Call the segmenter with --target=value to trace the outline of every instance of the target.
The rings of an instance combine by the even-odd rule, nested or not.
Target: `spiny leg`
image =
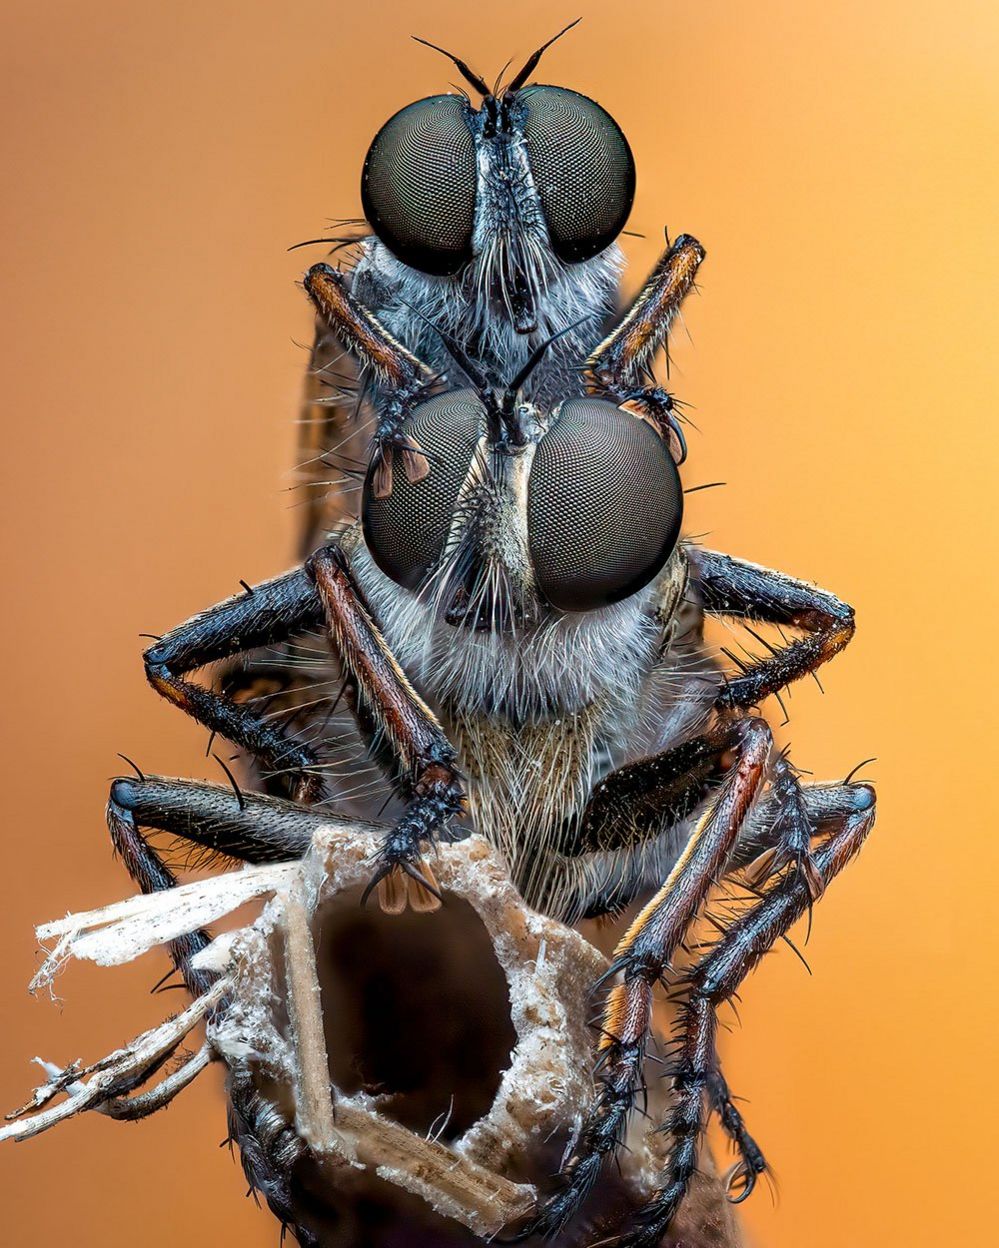
[[[589,841],[579,850],[602,848],[615,854],[614,862],[625,859],[616,869],[611,884],[596,876],[581,880],[575,898],[562,900],[569,914],[594,918],[617,914],[650,886],[640,855],[633,853],[639,825],[651,823],[652,836],[660,834],[664,823],[654,821],[654,809],[648,806],[648,794],[655,794],[675,815],[692,802],[701,784],[710,784],[714,768],[720,761],[718,738],[697,737],[659,756],[632,765],[610,775],[591,797],[591,819],[603,814],[607,825],[591,827]],[[867,810],[872,800],[869,786],[862,784],[811,784],[798,787],[796,776],[791,794],[780,776],[786,757],[781,753],[772,765],[770,789],[750,810],[728,863],[729,871],[745,869],[752,882],[777,874],[776,858],[786,861],[788,807],[802,811],[811,838],[834,835],[851,819]],[[746,1199],[766,1165],[763,1153],[742,1121],[716,1061],[707,1089],[720,1122],[742,1157],[732,1179],[742,1184],[738,1200]],[[635,808],[636,818],[628,818],[629,804]],[[825,884],[819,875],[819,889]]]
[[[117,778],[112,782],[109,807],[115,817],[128,819],[139,829],[168,833],[216,855],[256,864],[290,861],[304,856],[316,831],[328,821],[325,816],[293,802],[260,794],[236,792],[233,788],[193,781],[151,776]]]
[[[311,267],[304,280],[304,286],[322,322],[332,329],[355,359],[377,379],[384,394],[375,439],[379,454],[392,444],[399,447],[407,474],[415,481],[427,475],[428,465],[420,447],[399,437],[399,428],[410,412],[442,379],[391,335],[374,314],[350,293],[345,276],[324,262]],[[391,492],[390,457],[382,458],[382,493]]]
[[[803,631],[806,635],[779,648],[768,646],[769,656],[743,665],[740,676],[728,681],[716,700],[720,709],[752,708],[791,682],[812,672],[839,653],[850,642],[855,630],[854,609],[833,594],[786,575],[743,560],[690,545],[685,551],[706,612],[713,615],[786,626]]]
[[[433,875],[421,856],[422,846],[436,842],[464,807],[464,796],[457,769],[457,754],[433,713],[414,688],[386,644],[353,577],[347,557],[339,547],[329,546],[315,553],[308,565],[321,597],[333,644],[355,679],[361,716],[369,714],[382,740],[391,747],[396,767],[396,780],[407,807],[380,850],[380,863],[365,896],[377,885],[383,908],[393,913],[405,908],[407,893],[403,876],[409,876],[416,888],[408,888],[409,901],[417,908],[432,908],[432,898],[438,897]]]
[[[649,374],[649,367],[656,352],[665,345],[669,331],[685,296],[693,286],[698,268],[705,254],[700,244],[689,235],[680,235],[660,260],[631,308],[617,326],[598,346],[586,362],[582,375],[588,392],[601,395],[647,419],[658,428],[667,442],[676,463],[683,464],[687,454],[686,442],[678,416],[676,401],[662,386],[642,384],[642,377]]]
[[[300,568],[255,587],[200,614],[166,634],[143,654],[148,681],[157,692],[203,725],[252,754],[272,774],[285,776],[292,795],[305,802],[315,801],[322,795],[323,785],[314,752],[248,706],[236,703],[221,693],[184,678],[192,671],[244,651],[286,640],[291,634],[309,630],[323,624],[323,609],[314,585],[304,570]]]
[[[656,755],[617,768],[602,779],[591,792],[581,816],[568,822],[556,849],[563,860],[576,860],[576,871],[566,861],[560,870],[550,872],[554,889],[562,890],[561,879],[572,879],[568,896],[558,890],[544,905],[568,923],[619,914],[648,885],[642,866],[648,846],[687,820],[720,784],[728,770],[725,757],[732,747],[732,729],[724,723]],[[590,854],[601,855],[590,864],[579,860]]]
[[[558,894],[558,913],[571,922],[617,916],[655,884],[650,875],[656,859],[647,852],[654,841],[667,833],[712,792],[725,772],[722,763],[726,738],[707,732],[667,751],[611,772],[592,792],[582,820],[559,845],[559,851],[566,860],[597,852],[607,858],[576,873],[568,891]],[[836,829],[854,809],[856,784],[800,784],[792,768],[793,789],[779,779],[787,760],[783,753],[771,758],[770,789],[752,806],[728,864],[729,870],[746,869],[749,879],[758,885],[779,871],[777,863],[797,860],[787,853],[788,831],[803,813],[809,842]]]
[[[150,894],[176,887],[177,879],[153,848],[145,841],[131,812],[114,800],[114,787],[107,808],[107,823],[114,848],[135,883],[143,893]],[[192,959],[210,943],[210,937],[202,928],[178,937],[168,943],[167,948],[176,969],[193,997],[199,997],[211,987],[217,977],[214,973],[197,970],[192,965]]]
[[[325,623],[335,650],[356,689],[360,719],[369,714],[397,764],[394,779],[408,807],[386,839],[372,886],[379,885],[380,901],[388,911],[399,911],[408,901],[419,908],[434,908],[439,898],[431,870],[420,857],[423,844],[432,843],[464,805],[456,768],[456,755],[435,717],[414,689],[385,644],[351,575],[348,558],[337,545],[318,550],[306,566],[255,588],[196,617],[160,640],[145,656],[150,681],[157,690],[209,728],[246,749],[272,767],[290,769],[295,781],[294,794],[304,802],[320,797],[323,785],[310,750],[248,707],[182,678],[188,671],[244,650],[286,639],[293,633]],[[405,875],[411,878],[414,887],[405,886]]]
[[[106,816],[113,843],[135,883],[146,894],[174,887],[177,879],[141,834],[136,815],[152,823],[152,806],[160,813],[162,823],[173,823],[186,814],[188,832],[170,826],[181,835],[189,835],[194,828],[213,828],[209,846],[235,855],[237,846],[247,844],[247,832],[238,816],[244,814],[233,792],[229,794],[240,814],[225,810],[224,795],[205,792],[212,786],[189,785],[152,778],[144,781],[122,778],[114,782]],[[294,1204],[290,1187],[293,1162],[304,1150],[304,1146],[253,1086],[248,1075],[238,1078],[234,1072],[230,1079],[230,1133],[239,1146],[244,1168],[252,1187],[262,1190],[271,1210],[283,1225],[293,1225]],[[201,929],[169,942],[170,957],[192,996],[199,997],[213,984],[216,975],[193,968],[191,959],[211,942],[208,933]],[[153,1111],[159,1104],[157,1089],[124,1110]],[[317,1242],[304,1232],[298,1233],[302,1243],[316,1248]],[[226,829],[237,834],[232,839],[223,834]],[[259,798],[261,805],[271,806],[269,799]],[[249,811],[251,798],[248,794],[245,800]]]
[[[712,1109],[718,1116],[721,1126],[740,1154],[740,1161],[728,1177],[726,1188],[732,1203],[742,1203],[751,1193],[759,1176],[767,1171],[767,1162],[758,1144],[748,1131],[742,1116],[731,1096],[727,1082],[721,1072],[716,1053],[713,1068],[707,1077],[706,1090]]]
[[[630,309],[618,325],[597,347],[586,362],[584,376],[588,389],[595,393],[604,393],[622,403],[638,389],[638,380],[658,350],[662,347],[683,300],[692,287],[705,253],[700,243],[690,235],[678,236],[656,265]]]
[[[576,1144],[559,1177],[559,1189],[545,1203],[524,1233],[557,1233],[574,1214],[599,1175],[606,1156],[617,1149],[642,1080],[646,1046],[651,1030],[654,986],[669,969],[670,963],[715,881],[720,878],[746,816],[763,785],[772,744],[771,732],[763,720],[740,720],[731,726],[731,747],[736,760],[705,815],[699,821],[685,849],[663,886],[636,918],[615,951],[609,974],[623,973],[623,982],[611,988],[605,1005],[599,1045],[599,1090],[585,1117]]]
[[[680,1018],[678,1055],[673,1074],[675,1104],[665,1125],[673,1140],[662,1183],[644,1209],[636,1216],[634,1228],[620,1240],[620,1248],[652,1248],[659,1243],[682,1201],[696,1168],[698,1149],[706,1118],[705,1098],[711,1095],[718,1007],[731,999],[744,979],[811,904],[811,893],[801,875],[791,871],[771,886],[765,895],[729,927],[713,950],[693,969],[687,980],[688,990]],[[851,786],[855,809],[814,853],[814,864],[826,887],[861,847],[874,822],[874,792],[868,785]],[[759,1164],[743,1155],[742,1168]],[[745,1174],[747,1185],[756,1176]]]
[[[650,845],[687,819],[720,783],[726,772],[725,756],[731,747],[731,724],[725,717],[713,727],[661,753],[610,771],[594,788],[580,818],[569,825],[558,848],[560,855],[575,858],[588,854],[613,854],[612,858],[568,874],[577,880],[572,896],[555,899],[558,910],[571,921],[621,912],[649,882],[643,863]],[[760,883],[791,861],[809,874],[808,854],[813,831],[796,771],[782,752],[772,759],[769,774],[767,843],[759,847],[755,872]],[[812,885],[817,894],[820,882],[812,872]],[[562,879],[568,872],[552,873]]]

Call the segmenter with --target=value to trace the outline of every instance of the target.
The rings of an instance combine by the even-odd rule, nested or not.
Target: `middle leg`
[[[201,723],[263,760],[275,772],[290,772],[295,798],[310,803],[323,795],[322,776],[310,748],[251,709],[186,678],[192,670],[243,651],[278,642],[323,623],[356,693],[359,718],[374,725],[377,749],[384,747],[393,762],[391,778],[407,806],[386,839],[371,886],[378,887],[382,906],[392,912],[411,904],[430,909],[439,899],[432,873],[421,851],[445,833],[464,803],[455,752],[439,723],[389,651],[354,580],[346,554],[335,543],[318,551],[302,568],[270,581],[193,618],[161,639],[145,656],[148,676],[155,689]]]

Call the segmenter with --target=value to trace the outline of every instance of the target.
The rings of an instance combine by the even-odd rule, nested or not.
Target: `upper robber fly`
[[[494,93],[458,59],[454,62],[482,99],[477,109],[466,95],[437,95],[415,102],[396,113],[377,134],[364,163],[360,190],[365,214],[379,240],[404,264],[425,274],[452,277],[474,267],[477,300],[521,334],[534,334],[550,312],[545,306],[546,289],[559,266],[583,263],[603,252],[618,236],[631,210],[635,187],[635,164],[625,136],[609,114],[590,98],[559,86],[523,85],[541,57],[541,48],[503,89]]]
[[[402,345],[455,385],[467,382],[442,345],[438,332],[458,342],[491,384],[499,386],[522,367],[544,341],[560,336],[524,387],[527,399],[549,405],[585,390],[578,367],[599,344],[618,308],[622,255],[616,243],[632,208],[636,166],[626,138],[613,118],[594,100],[564,87],[527,82],[554,37],[536,51],[506,84],[490,87],[462,61],[449,53],[472,93],[435,95],[403,107],[382,126],[368,150],[361,177],[361,200],[372,235],[334,240],[351,264],[344,274],[349,291]],[[356,410],[356,386],[336,325],[320,320],[314,351],[309,399],[315,406],[305,420],[301,460],[309,492],[302,547],[310,549],[337,518],[355,513],[355,504],[342,493],[319,497],[331,475],[322,457],[333,449],[358,462],[367,458],[366,429],[343,429],[343,416]],[[363,377],[360,387],[379,412],[392,396],[377,375]],[[661,344],[668,324],[651,341],[650,357]]]

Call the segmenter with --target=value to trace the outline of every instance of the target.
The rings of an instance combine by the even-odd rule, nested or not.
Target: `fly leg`
[[[832,594],[778,572],[711,551],[688,546],[687,553],[693,583],[708,614],[785,626],[805,634],[779,647],[759,639],[768,651],[765,657],[746,662],[729,653],[740,673],[725,682],[714,705],[722,711],[752,708],[794,680],[811,673],[846,647],[855,632],[854,610]],[[778,814],[778,830],[772,855],[760,862],[761,873],[772,873],[792,861],[807,880],[813,898],[820,896],[823,880],[811,863],[809,847],[811,835],[797,776],[785,756],[775,762],[774,787],[783,797]]]
[[[107,823],[115,851],[121,859],[133,881],[145,895],[176,887],[177,879],[158,854],[143,838],[135,820],[129,811],[115,802],[114,796],[116,780],[112,786],[112,796],[107,809]],[[209,990],[217,977],[214,973],[194,969],[192,959],[210,943],[210,937],[203,929],[194,932],[175,937],[167,946],[169,955],[192,997],[199,997]]]
[[[688,739],[659,754],[614,769],[595,786],[578,821],[571,821],[557,849],[563,859],[559,870],[550,873],[553,880],[570,879],[568,893],[547,898],[544,908],[572,924],[586,918],[616,916],[649,885],[648,850],[652,844],[680,827],[720,785],[727,772],[726,756],[732,748],[732,726],[723,724],[710,731]]]
[[[405,908],[407,899],[417,909],[434,909],[440,900],[431,870],[422,858],[422,848],[437,841],[464,807],[464,796],[457,768],[457,754],[432,711],[420,697],[387,646],[353,578],[347,556],[339,547],[331,545],[317,552],[307,564],[321,598],[332,643],[355,680],[359,719],[373,724],[377,742],[388,746],[394,762],[395,779],[407,807],[382,846],[377,870],[364,896],[377,886],[382,908],[393,913]]]
[[[687,450],[674,399],[666,389],[656,385],[643,385],[655,353],[663,346],[684,298],[693,286],[699,266],[705,254],[700,244],[689,235],[680,235],[657,264],[631,308],[618,325],[598,346],[585,363],[583,377],[588,392],[603,396],[649,420],[658,427],[669,444],[674,460],[679,464],[685,461]]]
[[[225,695],[186,679],[191,672],[242,652],[286,640],[292,633],[305,631],[323,624],[323,611],[314,584],[301,568],[259,585],[200,614],[165,635],[143,654],[148,681],[157,692],[210,730],[248,751],[272,777],[279,777],[295,799],[310,804],[322,797],[323,783],[313,751],[248,706],[238,704]]]
[[[391,455],[386,453],[393,445],[400,451],[407,476],[414,481],[426,476],[430,469],[421,448],[400,435],[399,428],[410,412],[442,379],[393,337],[372,312],[351,294],[344,275],[324,262],[311,267],[304,280],[305,288],[323,323],[333,330],[345,347],[376,379],[387,396],[380,412],[375,438],[378,453],[375,492],[387,496],[391,491]]]
[[[293,802],[213,784],[154,776],[118,777],[112,783],[109,802],[109,818],[129,822],[137,830],[162,832],[190,843],[209,857],[218,856],[254,864],[277,863],[298,859],[306,853],[317,830],[328,822],[328,816]]]
[[[741,666],[741,675],[728,681],[715,702],[720,709],[750,708],[805,674],[813,673],[847,646],[855,631],[854,609],[830,593],[789,576],[719,553],[688,545],[686,552],[694,584],[708,614],[738,619],[787,626],[807,634],[781,647],[768,647],[769,656]]]
[[[456,754],[439,724],[390,653],[354,581],[345,553],[333,544],[315,553],[305,567],[263,584],[200,615],[165,636],[145,654],[148,679],[160,693],[211,730],[246,749],[274,771],[288,772],[293,797],[307,804],[322,797],[322,778],[310,749],[248,707],[184,678],[189,672],[242,651],[285,640],[294,633],[326,624],[332,644],[356,689],[359,720],[374,722],[379,745],[384,744],[394,760],[396,784],[407,805],[402,817],[386,838],[371,887],[378,886],[381,905],[394,913],[407,904],[433,910],[440,900],[432,873],[421,857],[422,848],[436,840],[463,808],[463,795],[456,768]]]
[[[735,994],[743,980],[812,903],[806,880],[792,871],[773,883],[763,897],[727,928],[714,948],[694,967],[687,979],[687,995],[681,1010],[676,1061],[673,1071],[674,1104],[665,1126],[673,1140],[660,1185],[620,1243],[620,1248],[652,1248],[659,1243],[682,1201],[696,1168],[698,1150],[710,1103],[719,1104],[715,1050],[718,1008]],[[874,793],[867,785],[850,786],[854,809],[815,851],[814,865],[826,887],[860,849],[874,822]],[[734,1177],[744,1184],[738,1195],[743,1198],[754,1183],[763,1159],[747,1149]]]
[[[559,1177],[558,1190],[544,1204],[525,1233],[557,1233],[575,1213],[601,1172],[605,1159],[620,1147],[626,1123],[642,1085],[646,1047],[651,1031],[654,986],[670,971],[670,964],[714,883],[722,876],[745,819],[764,784],[773,740],[765,721],[744,719],[730,725],[730,746],[735,761],[664,884],[636,918],[617,947],[609,974],[623,977],[609,992],[604,1007],[598,1051],[599,1089],[584,1118],[576,1144]]]
[[[694,285],[697,272],[705,254],[703,247],[691,236],[685,234],[678,237],[659,260],[632,306],[614,330],[598,345],[584,365],[584,379],[590,392],[605,393],[621,402],[627,396],[621,392],[636,387],[658,349],[664,345],[670,328],[686,295]]]
[[[253,1086],[248,1073],[240,1073],[230,1080],[229,1134],[239,1145],[243,1167],[252,1188],[262,1190],[272,1211],[283,1226],[293,1225],[294,1206],[290,1181],[293,1165],[305,1148],[290,1126],[282,1122]],[[139,781],[121,779],[113,782],[107,817],[113,844],[135,883],[146,894],[174,887],[178,880],[140,833],[134,811],[143,811],[140,817],[152,823],[152,811],[144,809],[144,801],[157,794],[156,806],[163,812],[173,805],[178,812],[183,806],[182,795],[176,791],[183,783],[150,779],[140,798]],[[201,929],[170,941],[167,949],[189,992],[195,999],[209,990],[217,976],[193,967],[190,960],[211,942],[208,934]],[[318,1248],[318,1241],[307,1232],[298,1232],[303,1248]],[[130,784],[132,793],[122,788]],[[205,790],[209,786],[191,786]]]
[[[609,859],[596,870],[583,868],[573,896],[562,899],[562,906],[572,920],[618,914],[649,888],[650,856],[645,854],[649,838],[664,835],[718,785],[722,738],[707,733],[658,756],[614,771],[594,791],[580,824],[577,841],[567,853],[605,852]],[[816,839],[831,836],[864,817],[873,818],[874,793],[868,784],[800,784],[783,752],[771,760],[769,791],[750,810],[728,863],[729,870],[744,871],[753,884],[766,884],[789,862],[797,866],[813,900],[824,887],[826,881],[812,855],[811,845]],[[705,1089],[712,1108],[741,1157],[730,1179],[730,1191],[738,1190],[737,1201],[746,1198],[767,1166],[763,1153],[745,1125],[715,1057],[706,1078]],[[803,840],[807,848],[803,867],[797,852]],[[656,814],[660,805],[666,817]]]

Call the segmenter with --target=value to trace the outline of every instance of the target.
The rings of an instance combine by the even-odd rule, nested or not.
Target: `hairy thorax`
[[[685,579],[682,554],[646,590],[617,605],[583,614],[550,614],[531,627],[503,632],[473,631],[437,619],[429,602],[398,588],[374,565],[356,528],[343,535],[356,577],[393,653],[421,695],[432,705],[458,752],[467,787],[471,822],[503,853],[519,888],[529,903],[538,902],[547,887],[560,842],[584,808],[591,789],[611,769],[654,748],[667,702],[675,700],[669,672],[669,642]]]
[[[497,308],[487,294],[492,285],[489,251],[476,259],[460,277],[439,277],[419,272],[399,262],[385,245],[372,236],[360,244],[360,255],[350,275],[352,293],[369,307],[396,338],[456,383],[462,374],[443,346],[437,329],[459,342],[500,385],[518,372],[533,352],[554,334],[576,326],[553,344],[547,359],[526,387],[525,396],[539,402],[552,402],[580,390],[578,365],[603,338],[608,320],[616,310],[623,257],[616,243],[586,262],[564,265],[548,254],[539,264],[536,332],[519,334],[502,308]]]

